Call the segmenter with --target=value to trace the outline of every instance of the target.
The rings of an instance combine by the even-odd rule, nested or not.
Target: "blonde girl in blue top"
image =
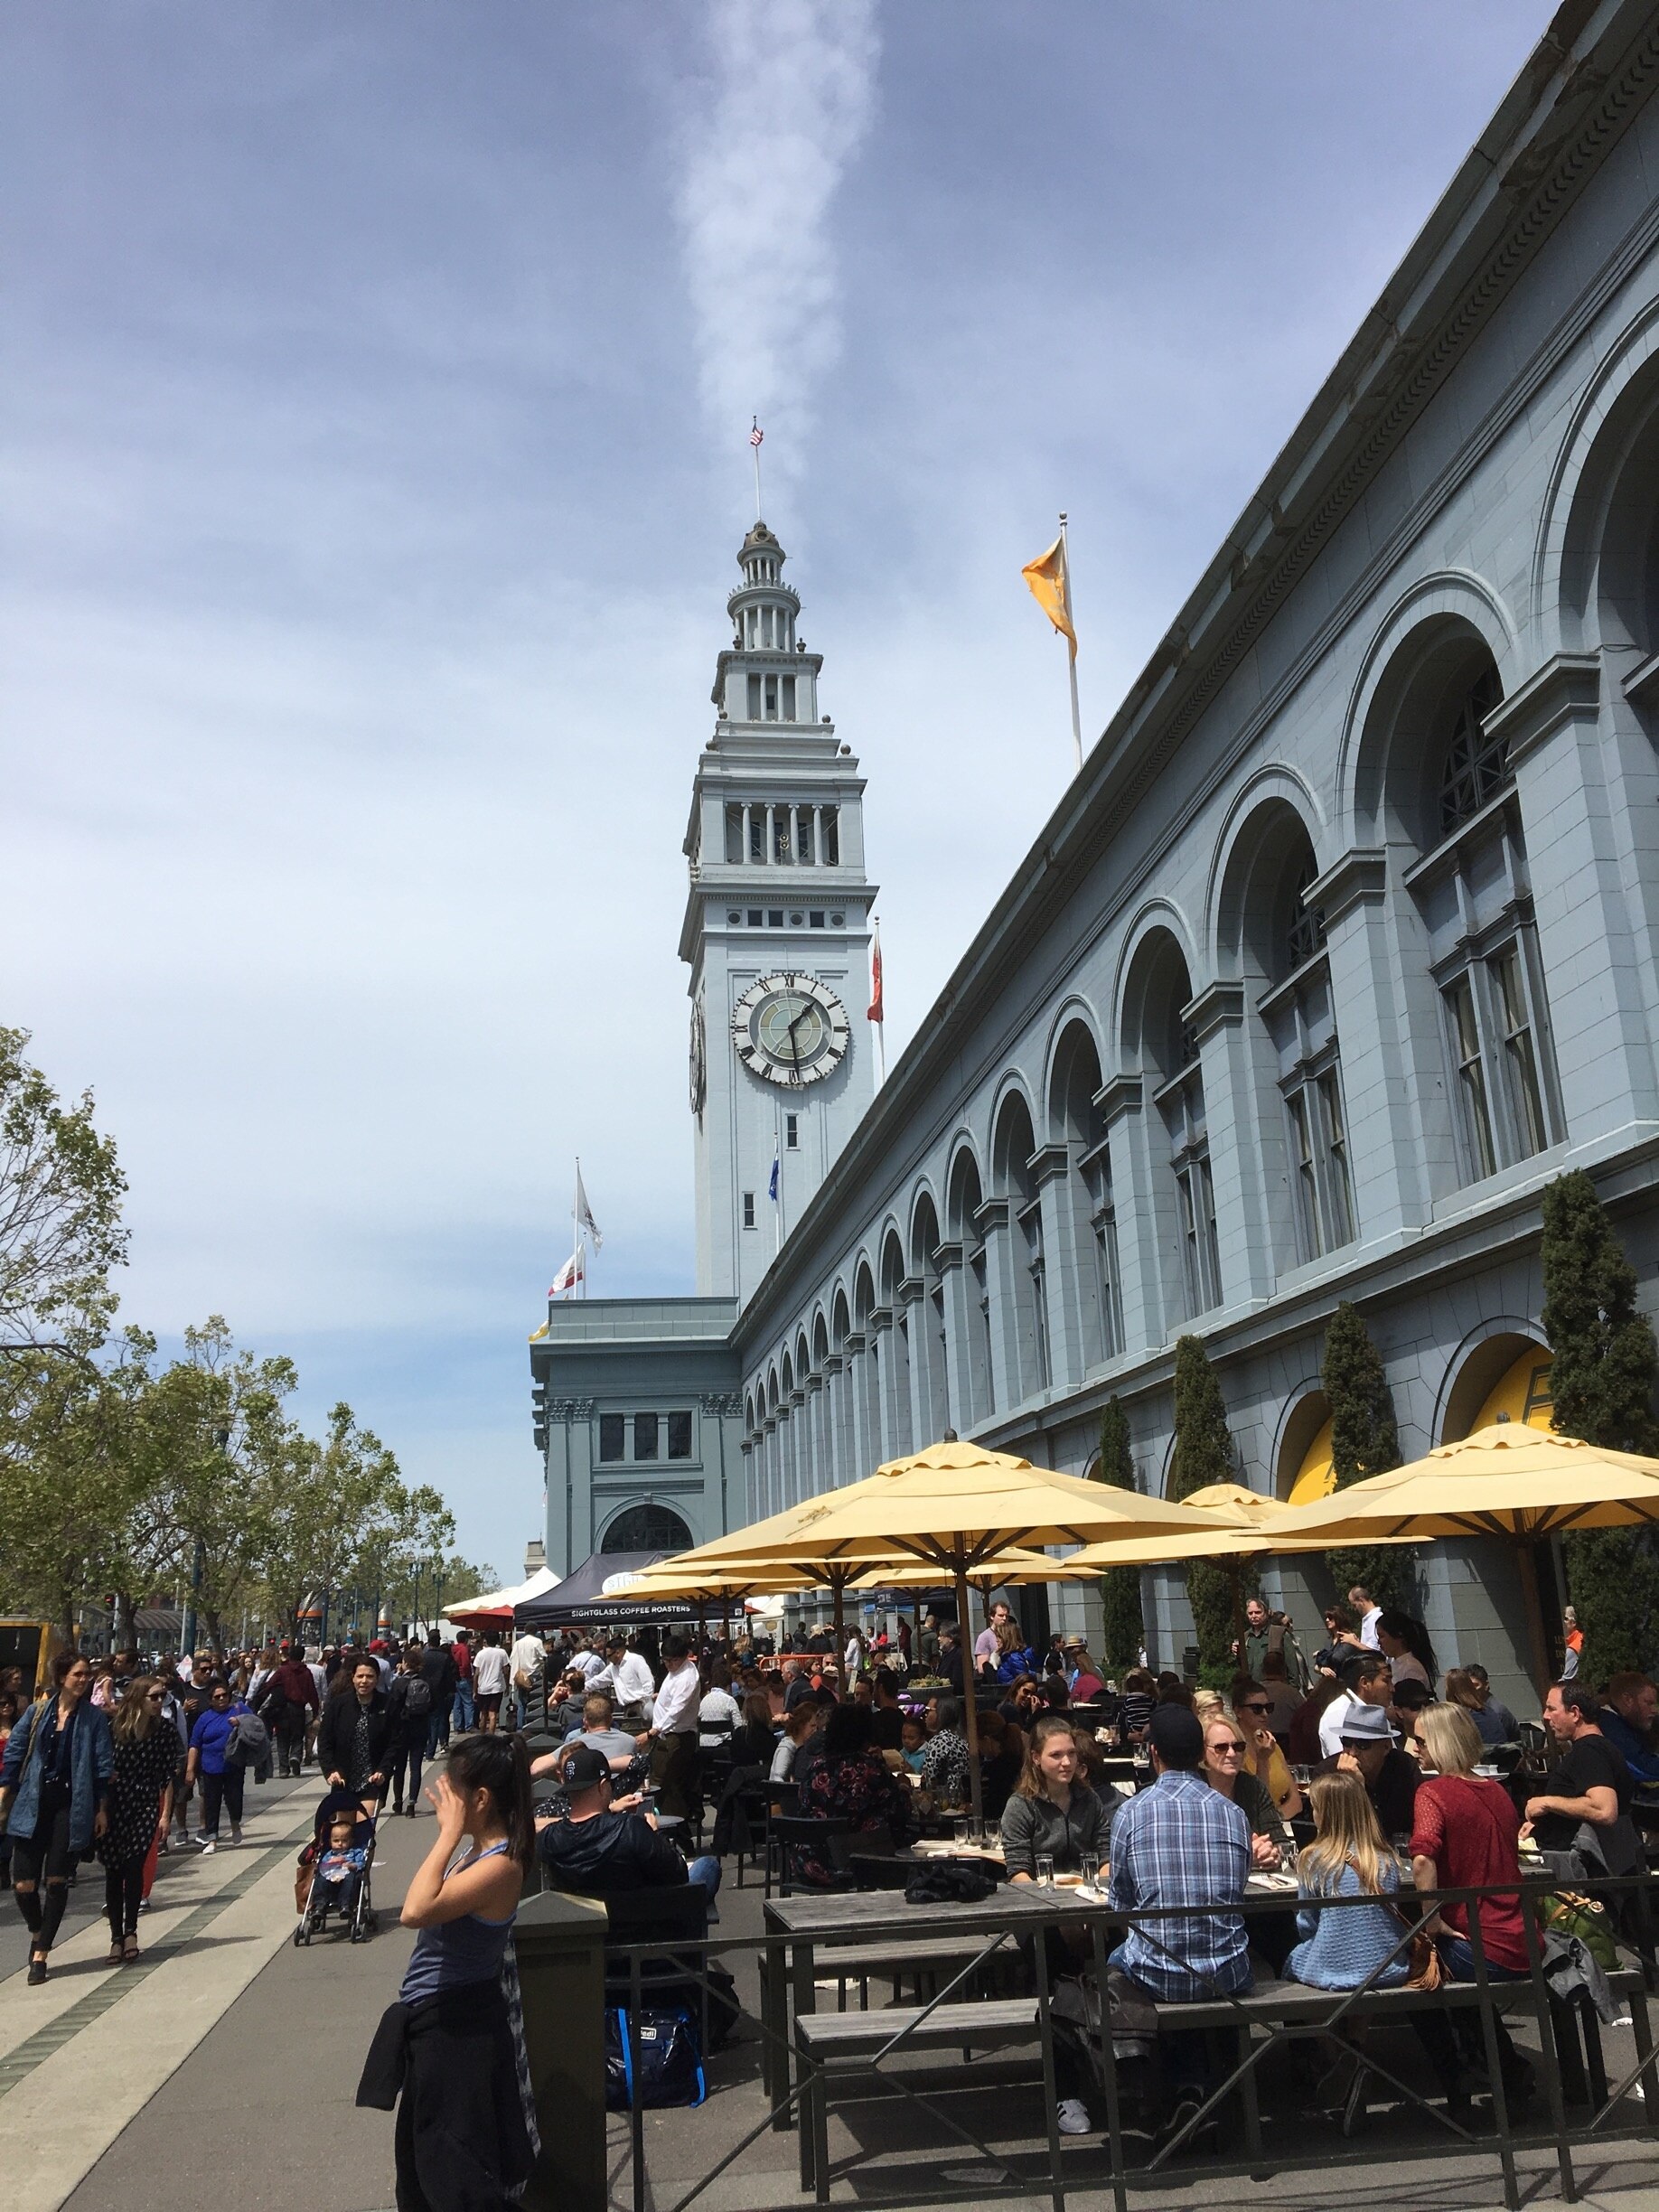
[[[1297,1918],[1304,1940],[1291,1951],[1285,1968],[1286,1977],[1315,1987],[1345,1990],[1364,1984],[1382,1958],[1396,1954],[1371,1986],[1387,1988],[1404,1982],[1409,1972],[1409,1951],[1401,1943],[1403,1925],[1392,1901],[1399,1887],[1399,1866],[1382,1832],[1360,1775],[1336,1771],[1315,1777],[1309,1790],[1317,1836],[1298,1855],[1298,1890],[1305,1902]],[[1375,1898],[1375,1905],[1322,1911],[1318,1900],[1330,1898]]]

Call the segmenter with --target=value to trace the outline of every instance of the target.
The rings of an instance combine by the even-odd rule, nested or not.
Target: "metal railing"
[[[1007,1924],[962,1923],[974,1954],[895,2021],[893,2033],[864,2059],[837,2058],[833,2079],[839,2091],[862,2080],[913,2102],[1002,2178],[972,2184],[982,2199],[1046,2193],[1062,2212],[1067,2189],[1111,2189],[1117,2212],[1126,2212],[1139,2185],[1168,2186],[1171,2166],[1235,2099],[1242,2111],[1243,2146],[1240,2154],[1181,2158],[1180,2179],[1250,2177],[1375,2163],[1373,2151],[1322,2140],[1312,2151],[1270,2144],[1263,2139],[1256,2076],[1267,2053],[1296,2042],[1331,2046],[1434,2125],[1411,2157],[1490,2155],[1498,2164],[1510,2212],[1521,2206],[1517,2151],[1552,2153],[1564,2201],[1577,2201],[1574,2149],[1659,2136],[1659,2076],[1647,2013],[1652,1954],[1633,1982],[1621,1944],[1620,1997],[1628,2003],[1637,2059],[1603,2095],[1590,2095],[1588,2119],[1570,2120],[1556,2055],[1558,2029],[1577,2034],[1567,2014],[1583,2000],[1558,1995],[1546,1974],[1545,1938],[1527,1901],[1548,1888],[1532,1880],[1521,1889],[1528,1964],[1524,1977],[1492,1968],[1477,1909],[1466,1913],[1473,1979],[1428,1990],[1383,1985],[1381,1979],[1422,1930],[1409,1916],[1516,1897],[1514,1885],[1402,1893],[1400,1939],[1358,1987],[1338,1991],[1277,1981],[1269,1992],[1219,1991],[1195,2001],[1204,2019],[1189,2026],[1183,2003],[1159,2002],[1159,2032],[1233,2035],[1233,2057],[1177,2130],[1155,2140],[1127,2128],[1109,2003],[1109,1955],[1133,1927],[1186,1975],[1192,1972],[1158,1934],[1160,1922],[1232,1915],[1249,1922],[1309,1904],[1290,1896],[1250,1896],[1237,1905],[1183,1906],[1126,1913],[1102,1907],[1084,1921],[1094,1983],[1101,1994],[1099,2029],[1086,2039],[1107,2114],[1097,2139],[1061,2145],[1054,2128],[1054,2019],[1047,1930],[1081,1926],[1075,1905],[1044,1911],[1028,1889]],[[1031,2151],[996,2151],[935,2101],[953,2085],[926,2092],[895,2070],[891,2061],[914,2051],[916,2033],[996,1958],[1017,1946],[1026,1956],[1035,1982],[1047,2137],[1033,2132]],[[1343,2032],[1345,2023],[1379,2020],[1408,2025],[1418,2011],[1476,2017],[1494,2128],[1478,2135]],[[798,1945],[811,1946],[815,1979],[836,1981],[837,1943],[774,1928],[756,1936],[606,1945],[610,1986],[626,1961],[629,2008],[636,2018],[656,1991],[648,1963],[671,1963],[674,1982],[730,2003],[708,1973],[709,1963],[754,1954],[788,1984],[784,1959]],[[712,2166],[671,2199],[656,2192],[666,2212],[686,2212],[769,2132],[800,2125],[802,2103],[825,2074],[790,2031],[786,1992],[782,2033],[761,2006],[765,2110]],[[858,2167],[860,2210],[961,2202],[962,2187],[927,2188],[928,2167],[903,2158],[882,2166],[870,2156],[841,2160],[835,2179]],[[1540,2039],[1545,2112],[1538,2122],[1517,2128],[1505,2090],[1500,2022],[1531,2020]],[[1573,1894],[1645,1912],[1653,1879],[1638,1874],[1572,1880]],[[633,2212],[646,2212],[649,2182],[645,2107],[627,2109],[627,2170]],[[915,1907],[916,1936],[951,1932],[949,1919]],[[1320,1898],[1320,1912],[1377,1907],[1375,1896]],[[1639,2082],[1645,2098],[1637,2119],[1624,2103]],[[884,1979],[896,1971],[889,1966],[840,1979]],[[1033,2166],[1038,2146],[1047,2151],[1045,2169]],[[814,2176],[820,2198],[831,2176]]]

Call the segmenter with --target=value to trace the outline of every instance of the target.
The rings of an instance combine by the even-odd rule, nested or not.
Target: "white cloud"
[[[711,100],[682,131],[683,175],[676,201],[696,321],[701,394],[711,423],[722,436],[733,436],[745,417],[757,412],[769,442],[765,458],[783,483],[796,481],[815,387],[835,363],[840,347],[839,279],[830,208],[847,167],[868,132],[874,113],[879,43],[874,0],[713,0],[705,16],[713,67]]]

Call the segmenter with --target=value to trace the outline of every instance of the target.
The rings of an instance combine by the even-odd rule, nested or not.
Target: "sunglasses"
[[[1234,1741],[1229,1740],[1223,1743],[1216,1743],[1207,1748],[1213,1755],[1223,1757],[1241,1757],[1244,1755],[1242,1748]]]
[[[1235,1710],[1259,1713],[1264,1713],[1271,1710],[1267,1701],[1245,1702]]]

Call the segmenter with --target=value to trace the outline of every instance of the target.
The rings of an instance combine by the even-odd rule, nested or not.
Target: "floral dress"
[[[801,1816],[847,1820],[853,1833],[867,1832],[885,1826],[897,1844],[906,1840],[914,1818],[909,1792],[888,1770],[876,1752],[859,1757],[842,1757],[825,1761],[816,1768],[802,1795]],[[829,1887],[842,1879],[831,1862],[831,1854],[809,1843],[796,1848],[798,1879],[807,1885]]]
[[[109,1826],[97,1843],[97,1856],[107,1868],[122,1867],[145,1857],[158,1825],[162,1795],[173,1779],[178,1739],[176,1730],[168,1723],[157,1720],[148,1735],[114,1742],[114,1769],[108,1804]]]

